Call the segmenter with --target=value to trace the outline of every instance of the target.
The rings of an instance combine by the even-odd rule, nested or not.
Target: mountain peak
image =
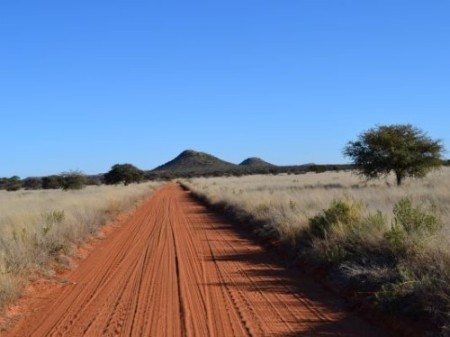
[[[251,157],[246,159],[238,165],[241,165],[239,166],[256,167],[263,167],[274,166],[274,165],[269,163],[258,157]]]
[[[237,165],[227,162],[209,154],[208,153],[196,151],[191,149],[187,149],[180,153],[177,157],[170,161],[156,168],[154,171],[165,171],[173,173],[207,173],[217,171],[233,169],[237,167]]]
[[[191,149],[187,149],[185,150],[178,155],[177,157],[186,157],[198,155],[201,153],[199,152]]]

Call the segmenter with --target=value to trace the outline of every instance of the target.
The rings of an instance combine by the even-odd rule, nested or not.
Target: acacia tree
[[[42,188],[45,189],[58,189],[62,187],[61,181],[61,177],[56,175],[50,175],[52,176],[47,176],[42,178]]]
[[[62,189],[66,191],[69,190],[76,190],[83,189],[85,186],[86,182],[86,178],[83,172],[82,172],[78,170],[72,170],[70,171],[61,173],[59,180],[60,185]]]
[[[22,182],[22,187],[28,190],[34,190],[41,189],[42,187],[42,178],[36,177],[26,177]]]
[[[6,190],[9,191],[17,191],[22,188],[22,182],[18,176],[12,176],[12,177],[4,179],[3,180],[3,184]]]
[[[144,176],[144,172],[131,164],[116,164],[112,166],[111,170],[104,175],[104,179],[106,184],[118,184],[122,182],[126,185],[133,182],[138,182],[142,181]]]
[[[344,149],[344,155],[351,158],[356,168],[360,174],[365,176],[370,179],[388,175],[390,172],[394,172],[396,176],[397,185],[401,185],[405,177],[423,177],[430,171],[437,168],[442,165],[442,154],[444,150],[440,140],[432,140],[421,130],[409,124],[404,125],[399,125],[379,126],[368,130],[359,135],[357,141],[350,141]]]

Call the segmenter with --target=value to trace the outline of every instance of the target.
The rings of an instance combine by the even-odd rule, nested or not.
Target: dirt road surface
[[[66,284],[42,298],[31,313],[10,331],[6,336],[156,336],[225,336],[384,336],[375,327],[343,309],[331,295],[299,273],[281,267],[276,258],[248,239],[246,235],[198,203],[177,185],[171,184],[156,192],[151,199],[142,204],[122,226],[108,235],[77,268],[70,273]]]

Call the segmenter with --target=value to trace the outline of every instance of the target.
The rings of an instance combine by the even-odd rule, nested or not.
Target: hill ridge
[[[276,166],[258,157],[249,157],[240,163],[239,166],[254,167],[273,167]]]
[[[188,149],[181,152],[178,156],[162,165],[159,166],[152,171],[156,172],[165,171],[173,173],[206,173],[230,169],[234,169],[239,166],[237,165],[226,161],[207,153],[193,150],[192,149]]]

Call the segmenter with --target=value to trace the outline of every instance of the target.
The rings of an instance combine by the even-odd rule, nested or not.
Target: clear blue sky
[[[442,139],[446,148],[450,149],[450,1],[379,0],[375,1],[311,0],[274,1],[256,0],[187,1],[83,0],[69,1],[1,0],[0,5],[0,154],[0,176],[45,175],[75,169],[96,173],[108,171],[113,164],[129,162],[143,169],[150,169],[169,160],[186,148],[209,152],[231,162],[239,162],[249,156],[259,156],[275,164],[328,163],[343,163],[342,147],[361,132],[377,124],[411,123],[425,130],[430,137]]]

